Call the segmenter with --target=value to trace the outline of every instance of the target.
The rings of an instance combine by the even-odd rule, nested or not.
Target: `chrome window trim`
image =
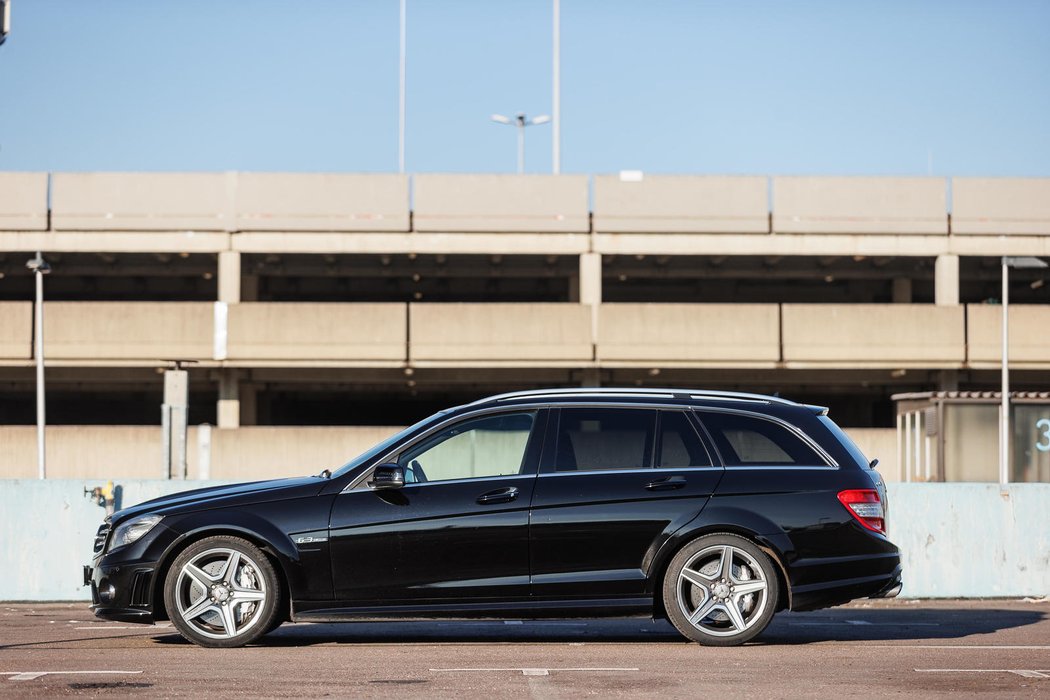
[[[461,421],[496,413],[510,414],[514,413],[537,412],[544,409],[546,405],[521,405],[517,406],[493,406],[453,416],[433,426],[429,430],[407,442],[397,446],[376,459],[365,468],[359,476],[355,478],[341,490],[340,494],[348,493],[356,489],[359,484],[368,478],[376,467],[383,464],[390,463],[391,458],[427,439],[450,425]],[[441,480],[433,483],[459,482],[495,478],[505,478],[505,475],[496,477],[476,477],[469,479]],[[507,476],[530,476],[520,474]]]
[[[468,477],[457,479],[450,479],[422,482],[417,482],[407,483],[398,489],[387,489],[400,491],[406,489],[419,487],[434,486],[449,484],[456,484],[468,482],[484,482],[510,479],[529,478],[535,477],[535,474],[519,474],[521,473],[482,477]],[[365,483],[354,489],[356,491],[365,491],[374,492],[378,490]],[[379,492],[384,489],[378,489]]]
[[[703,426],[703,412],[721,413],[739,415],[765,420],[780,425],[800,439],[826,461],[826,465],[771,465],[767,466],[755,465],[743,465],[739,466],[724,464],[725,458],[719,455],[726,469],[805,469],[838,469],[842,467],[826,451],[801,429],[778,417],[751,411],[719,407],[691,407]],[[706,425],[704,425],[705,431],[710,432]]]
[[[591,475],[600,475],[634,473],[641,474],[684,472],[715,471],[725,471],[723,466],[706,466],[704,467],[676,467],[640,468],[608,469],[598,470],[571,470],[540,473],[538,478]]]

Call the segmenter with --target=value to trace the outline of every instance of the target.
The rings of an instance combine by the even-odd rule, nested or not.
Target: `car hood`
[[[111,521],[113,526],[136,516],[157,512],[166,513],[178,510],[192,510],[226,505],[228,501],[235,501],[240,504],[248,504],[254,502],[279,498],[288,491],[311,485],[321,488],[327,481],[316,477],[296,477],[280,479],[224,485],[189,490],[163,496],[120,510],[112,516]]]

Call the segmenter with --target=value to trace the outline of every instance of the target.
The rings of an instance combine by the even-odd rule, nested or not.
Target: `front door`
[[[331,515],[330,534],[335,597],[348,605],[443,602],[490,597],[525,597],[529,595],[528,518],[544,428],[545,410],[495,412],[463,419],[415,442],[397,455],[396,461],[405,471],[405,486],[396,490],[372,490],[366,477],[355,489],[337,496]]]

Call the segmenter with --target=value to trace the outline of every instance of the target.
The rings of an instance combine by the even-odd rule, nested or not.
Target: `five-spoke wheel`
[[[777,609],[778,583],[770,558],[751,541],[735,535],[717,534],[700,537],[683,547],[670,562],[663,586],[663,598],[668,617],[684,635],[703,644],[728,646],[742,643],[758,635],[768,624]]]
[[[260,550],[243,539],[226,536],[217,536],[204,539],[190,546],[178,556],[169,571],[165,583],[165,602],[169,617],[182,634],[192,641],[203,646],[220,647],[240,646],[253,641],[273,628],[278,617],[280,589],[273,566]]]

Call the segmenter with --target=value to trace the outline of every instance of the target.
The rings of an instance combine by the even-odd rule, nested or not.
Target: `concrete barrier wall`
[[[46,230],[48,225],[48,206],[47,197],[48,177],[47,173],[35,172],[1,172],[0,177],[0,230],[12,230],[33,231]]]
[[[901,480],[898,470],[899,458],[897,448],[897,434],[895,428],[845,428],[844,430],[869,460],[878,459],[879,463],[877,469],[887,482],[895,482]]]
[[[1044,526],[1050,507],[1050,484],[1016,484],[1008,487],[1004,496],[996,484],[890,484],[889,489],[889,534],[902,551],[904,570],[903,596],[920,598],[943,597],[1009,597],[1050,595],[1050,529]],[[96,481],[62,480],[0,480],[0,531],[10,533],[0,551],[0,569],[10,574],[0,578],[0,600],[86,600],[89,594],[81,585],[81,566],[90,562],[92,538],[104,516],[104,510],[84,496],[84,491],[100,484]],[[123,507],[168,493],[211,485],[218,482],[121,480]]]
[[[1009,358],[1011,365],[1027,364],[1050,368],[1050,306],[1012,304],[1009,308]],[[967,330],[968,360],[972,363],[989,363],[998,365],[1001,361],[1002,349],[1002,305],[993,305],[967,304]]]
[[[902,595],[910,597],[985,597],[1050,596],[1050,528],[1047,514],[1050,510],[1050,484],[1013,484],[1001,495],[999,485],[982,483],[928,484],[901,483],[888,485],[889,495],[888,533],[903,552],[904,584]]]
[[[187,467],[189,478],[198,479],[205,459],[211,477],[232,480],[254,480],[316,473],[325,468],[335,468],[398,431],[400,427],[378,426],[246,426],[235,429],[210,429],[205,442],[200,429],[194,425],[187,432]],[[147,479],[162,477],[161,426],[59,426],[47,427],[47,467],[49,477],[57,479]],[[36,426],[0,426],[0,480],[36,477]]]
[[[214,347],[214,304],[207,302],[45,302],[44,322],[46,354],[49,359],[89,359],[93,360],[126,359],[211,359]]]
[[[589,179],[586,175],[417,174],[411,178],[415,193],[414,220],[409,211],[409,176],[386,174],[266,173],[145,173],[95,172],[52,174],[50,228],[57,231],[181,231],[378,232],[382,231],[493,232],[590,232]],[[768,233],[772,211],[772,230],[778,233],[889,234],[948,234],[947,179],[930,177],[805,177],[646,175],[639,179],[601,174],[594,177],[593,230],[604,233]],[[1050,233],[1050,178],[952,178],[952,234],[1043,235]],[[48,229],[47,173],[0,173],[0,231],[35,231]],[[768,203],[771,182],[774,202]]]
[[[52,178],[52,228],[56,230],[128,230],[139,231],[162,230],[231,230],[234,226],[232,195],[236,176],[232,173],[140,173],[95,172],[91,173],[55,173]]]
[[[854,234],[873,233],[896,234],[948,234],[946,194],[947,190],[944,178],[919,177],[774,177],[773,182],[773,198],[772,217],[773,231],[779,233],[831,233]]]
[[[539,176],[535,175],[433,175],[414,175],[414,227],[416,231],[479,232],[501,231],[510,232],[586,232],[590,230],[588,199],[588,178],[582,175]]]
[[[756,362],[775,362],[780,359],[779,336],[779,306],[775,304],[666,304],[604,303],[599,308],[597,358],[604,361],[640,361],[663,362],[667,361]]]
[[[33,318],[33,304],[29,302],[0,302],[0,359],[28,359],[33,357]]]
[[[676,176],[646,176],[639,181],[608,175],[594,177],[594,230],[601,233],[625,232],[748,233],[767,233],[769,229],[768,182],[766,177]]]
[[[407,305],[402,303],[273,303],[252,302],[230,305],[228,309],[228,357],[233,360],[379,360],[404,361],[407,353]]]
[[[891,363],[920,363],[932,366],[954,366],[963,363],[966,355],[964,306],[951,307],[917,304],[783,304],[782,309],[783,331],[783,359],[787,362],[818,362],[844,365]]]
[[[415,361],[439,360],[502,361],[523,362],[541,360],[579,361],[592,359],[591,306],[571,303],[412,303],[410,307],[410,360]]]
[[[1043,235],[1050,234],[1050,178],[952,178],[952,208],[951,229],[953,234],[998,234]]]
[[[409,192],[407,175],[371,174],[276,173],[237,173],[236,204],[237,229],[246,231],[409,231]]]

